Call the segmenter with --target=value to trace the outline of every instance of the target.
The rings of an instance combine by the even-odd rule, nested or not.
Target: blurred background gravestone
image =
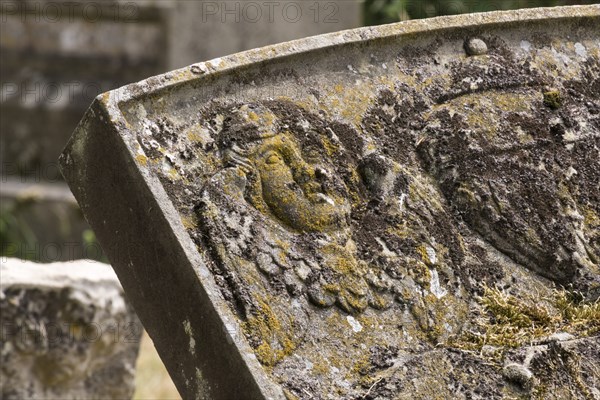
[[[18,399],[82,399],[103,398],[122,399],[131,398],[134,391],[135,366],[142,332],[142,326],[133,310],[126,300],[118,280],[110,265],[84,260],[66,263],[38,264],[17,259],[5,259],[0,266],[0,309],[1,313],[0,352],[0,397],[5,400]]]

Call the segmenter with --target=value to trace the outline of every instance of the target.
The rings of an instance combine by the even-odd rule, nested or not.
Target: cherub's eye
[[[281,161],[281,157],[276,153],[270,153],[266,159],[266,163],[269,164],[276,164],[280,162]]]

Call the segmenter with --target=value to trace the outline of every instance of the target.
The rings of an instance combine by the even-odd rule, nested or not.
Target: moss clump
[[[562,98],[558,90],[552,90],[543,93],[543,101],[544,105],[552,109],[558,109],[562,104]]]
[[[411,274],[416,283],[418,283],[423,289],[429,290],[431,285],[432,275],[430,270],[427,266],[425,262],[420,261],[416,260],[411,260],[410,271]],[[421,245],[416,250],[421,257],[424,261],[430,262],[425,246]]]
[[[486,313],[476,321],[476,330],[465,333],[462,337],[452,343],[458,347],[470,349],[480,349],[484,344],[503,347],[517,347],[530,344],[558,332],[566,332],[582,337],[596,335],[600,330],[600,302],[584,302],[584,296],[579,293],[562,290],[554,290],[552,296],[545,296],[537,295],[524,300],[504,293],[499,290],[486,287],[480,302]]]
[[[584,226],[588,227],[590,231],[593,230],[600,228],[600,218],[594,210],[588,207],[583,207],[584,225]]]
[[[257,310],[244,324],[244,329],[257,344],[254,348],[255,354],[258,360],[265,366],[273,366],[294,351],[296,347],[294,341],[293,332],[284,330],[279,320],[271,308],[266,300],[259,299]]]

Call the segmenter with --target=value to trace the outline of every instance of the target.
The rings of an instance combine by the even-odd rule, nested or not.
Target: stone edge
[[[204,78],[217,76],[252,64],[280,59],[314,51],[357,44],[377,40],[391,40],[410,35],[457,29],[490,27],[506,24],[592,17],[600,17],[600,3],[591,5],[536,8],[445,16],[426,19],[413,20],[378,26],[358,28],[304,38],[250,50],[194,64],[130,84],[98,96],[99,100],[105,102],[111,110],[120,115],[119,107],[124,104],[175,86],[193,81],[201,82]]]

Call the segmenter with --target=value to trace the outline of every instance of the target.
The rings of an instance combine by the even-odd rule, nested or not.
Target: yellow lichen
[[[198,224],[196,218],[190,216],[186,216],[182,215],[181,217],[181,221],[184,227],[189,230],[195,230],[198,228]]]
[[[294,339],[293,333],[283,328],[280,321],[275,313],[270,306],[268,299],[258,298],[258,307],[254,314],[249,317],[243,326],[248,335],[261,342],[254,349],[257,358],[264,366],[273,366],[294,351],[296,347]]]
[[[322,375],[325,376],[329,374],[330,368],[326,360],[325,360],[321,357],[318,358],[313,364],[313,370],[314,374],[318,375]]]
[[[333,144],[328,138],[322,138],[322,143],[325,150],[328,155],[328,156],[333,157],[336,153],[338,151],[338,147]]]
[[[588,207],[582,207],[583,214],[584,220],[584,224],[588,229],[592,230],[600,228],[600,218],[596,212],[592,209]]]
[[[562,99],[560,94],[561,93],[556,90],[552,90],[543,93],[543,104],[552,109],[559,109],[562,103]]]
[[[137,154],[135,158],[138,163],[144,166],[146,166],[148,161],[148,159],[146,156],[142,154]]]
[[[419,245],[416,250],[419,255],[420,255],[422,260],[426,265],[430,265],[430,266],[434,264],[433,260],[431,260],[429,253],[427,250],[428,245],[424,244]],[[431,277],[430,273],[425,275]]]

